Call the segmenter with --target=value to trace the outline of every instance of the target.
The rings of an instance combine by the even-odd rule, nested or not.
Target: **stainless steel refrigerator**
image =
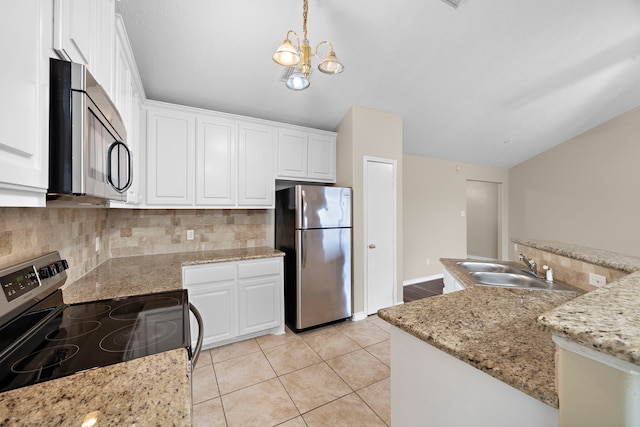
[[[351,275],[352,253],[352,239],[351,188],[305,185],[298,186],[276,191],[275,231],[275,247],[285,253],[285,322],[294,332],[345,319],[351,316],[352,279]]]

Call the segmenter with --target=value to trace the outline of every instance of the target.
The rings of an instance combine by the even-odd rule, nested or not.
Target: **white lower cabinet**
[[[445,268],[443,278],[444,284],[443,293],[445,294],[466,289],[465,285],[454,276],[449,270]]]
[[[284,333],[283,268],[283,258],[278,257],[262,259],[208,264],[183,267],[183,287],[188,290],[189,300],[199,311],[203,320],[203,348],[209,348],[261,335]],[[198,327],[193,316],[191,322],[192,340],[195,341],[198,334]]]

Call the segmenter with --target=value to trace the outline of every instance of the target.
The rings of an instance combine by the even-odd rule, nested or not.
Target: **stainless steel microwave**
[[[83,65],[55,59],[50,59],[50,68],[49,177],[49,186],[47,196],[47,203],[61,202],[66,204],[85,205],[103,205],[110,201],[126,201],[126,193],[133,181],[132,164],[132,154],[127,145],[125,126],[117,110],[107,94]]]

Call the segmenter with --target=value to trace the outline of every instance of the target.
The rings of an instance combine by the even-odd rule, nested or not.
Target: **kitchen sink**
[[[477,284],[482,285],[539,290],[556,291],[570,291],[575,292],[575,290],[568,286],[557,282],[549,283],[544,280],[523,274],[508,272],[480,271],[474,271],[469,273],[470,276]]]
[[[491,262],[467,261],[462,261],[457,263],[461,267],[466,270],[473,272],[488,272],[509,273],[520,274],[521,271],[508,265]]]

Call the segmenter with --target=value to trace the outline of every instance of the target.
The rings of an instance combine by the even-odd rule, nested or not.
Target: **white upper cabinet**
[[[170,207],[270,208],[274,206],[275,180],[273,169],[273,153],[275,128],[243,119],[238,116],[150,101],[147,119],[147,205]]]
[[[200,206],[233,206],[236,202],[236,192],[237,162],[236,158],[237,138],[237,122],[207,115],[198,115],[196,121],[196,204]]]
[[[281,128],[278,133],[277,156],[277,179],[299,181],[310,181],[335,183],[336,143],[336,135],[331,132],[318,133],[317,131],[311,131],[289,128]]]
[[[50,1],[17,1],[3,2],[0,17],[0,47],[6,60],[0,71],[0,158],[0,206],[44,206],[48,182],[49,57],[55,55],[51,48],[52,44],[52,20],[53,12]]]
[[[183,206],[192,206],[194,202],[194,188],[195,176],[194,172],[195,156],[195,115],[163,108],[150,108],[147,112],[147,144],[146,203],[150,205]]]
[[[239,127],[238,172],[238,205],[246,207],[274,207],[275,179],[272,167],[273,161],[273,150],[274,128],[251,123],[241,123]]]
[[[277,178],[282,179],[300,178],[303,179],[308,177],[308,134],[303,132],[289,129],[280,129],[278,136],[278,169]]]
[[[112,94],[112,75],[114,32],[115,0],[53,0],[54,14],[53,47],[61,59],[86,65],[96,79],[107,92]]]
[[[311,180],[323,181],[335,183],[336,179],[336,135],[325,135],[309,133],[308,152],[308,178]]]

